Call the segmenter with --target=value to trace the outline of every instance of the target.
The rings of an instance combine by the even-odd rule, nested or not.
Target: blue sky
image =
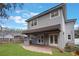
[[[16,29],[27,29],[27,23],[24,21],[31,17],[40,13],[48,9],[57,5],[59,4],[55,3],[27,3],[25,4],[24,4],[22,9],[18,8],[17,9],[12,11],[12,13],[8,11],[7,13],[10,15],[9,20],[4,19],[6,20],[4,20],[4,24],[2,24],[2,26]],[[78,27],[79,25],[79,4],[75,3],[76,4],[67,4],[66,9],[67,7],[67,19],[77,18],[77,20],[75,26],[76,27]]]

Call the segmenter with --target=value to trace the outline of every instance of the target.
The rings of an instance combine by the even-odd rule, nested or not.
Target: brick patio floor
[[[22,46],[24,49],[32,51],[45,53],[52,54],[52,47],[39,45],[31,45],[27,46],[23,45]]]

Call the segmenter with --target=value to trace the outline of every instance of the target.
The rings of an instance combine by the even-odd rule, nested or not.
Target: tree
[[[3,18],[8,18],[9,16],[7,13],[7,11],[10,11],[14,9],[14,10],[18,7],[22,8],[22,5],[24,4],[20,3],[0,3],[0,17]]]
[[[22,8],[23,4],[21,3],[0,3],[0,19],[1,19],[0,22],[0,27],[2,23],[3,25],[4,21],[3,23],[4,20],[2,18],[4,18],[8,19],[9,18],[9,14],[8,16],[7,12],[10,11],[14,10],[18,7]]]
[[[8,16],[7,11],[11,11],[14,10],[18,7],[22,8],[22,5],[24,4],[20,3],[0,3],[0,18],[7,18],[8,20],[9,14]],[[5,20],[0,20],[0,28],[1,32],[3,32],[4,33],[1,25],[3,22],[1,22]],[[4,34],[3,35],[3,40],[4,38]]]

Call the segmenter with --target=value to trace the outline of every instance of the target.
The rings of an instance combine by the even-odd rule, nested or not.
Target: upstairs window
[[[34,25],[37,25],[37,20],[34,20]]]
[[[39,42],[40,44],[40,40],[39,38]]]
[[[33,20],[31,23],[31,26],[33,26]]]
[[[68,39],[71,39],[71,35],[68,35]]]
[[[58,10],[51,12],[51,17],[59,16],[58,15]]]
[[[41,39],[43,39],[43,36],[41,36]]]
[[[36,20],[32,20],[31,25],[32,26],[38,25],[37,24],[37,18]]]

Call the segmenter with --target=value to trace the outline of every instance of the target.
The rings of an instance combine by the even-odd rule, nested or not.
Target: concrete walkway
[[[52,48],[47,46],[34,45],[30,45],[28,46],[22,45],[22,46],[24,49],[32,51],[45,53],[52,54]]]

